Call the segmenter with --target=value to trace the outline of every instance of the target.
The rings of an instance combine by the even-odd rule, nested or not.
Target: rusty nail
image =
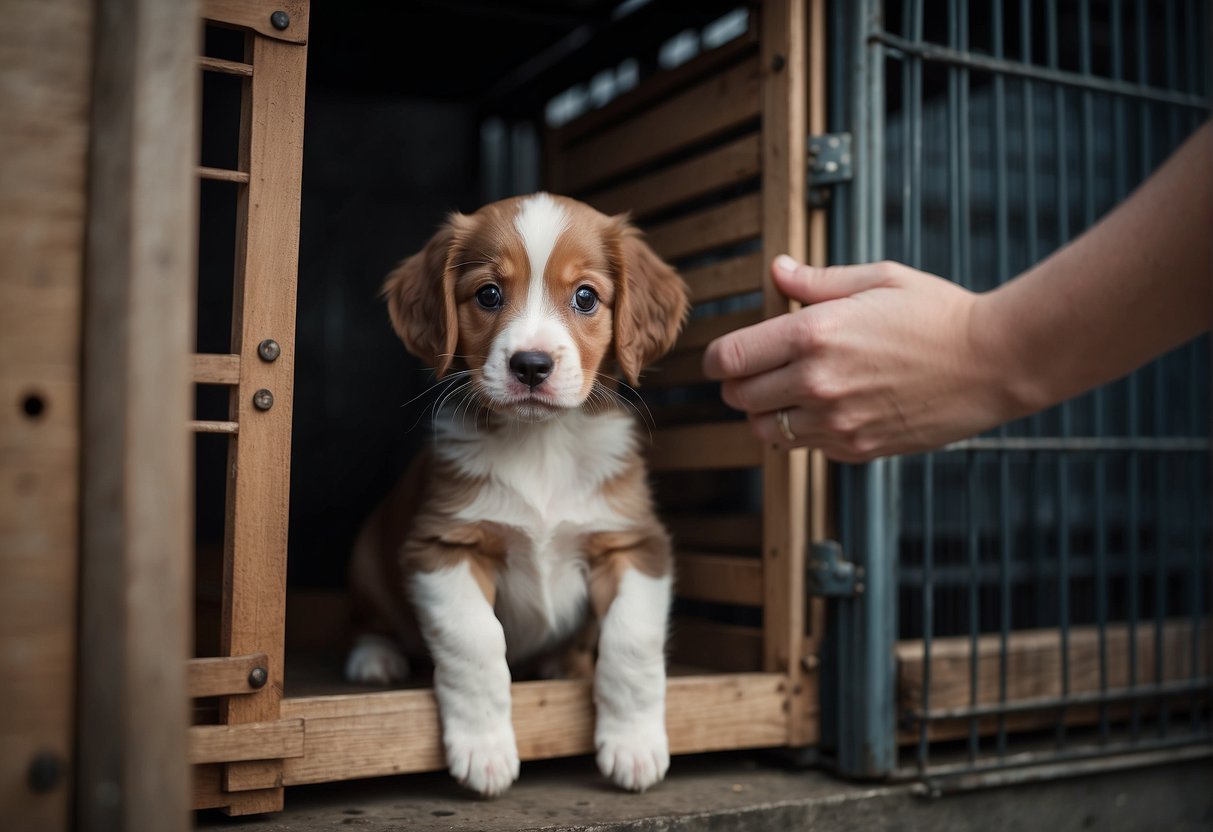
[[[251,688],[258,689],[264,686],[268,680],[268,673],[265,667],[257,666],[250,671],[248,678],[248,683]]]
[[[276,360],[282,352],[280,346],[274,339],[265,339],[258,344],[258,354],[265,362],[272,362]]]
[[[274,399],[272,392],[266,389],[260,389],[253,394],[253,404],[258,410],[267,411],[273,407]]]
[[[279,10],[272,13],[270,17],[271,25],[277,30],[281,31],[287,29],[290,24],[290,18],[288,12]]]

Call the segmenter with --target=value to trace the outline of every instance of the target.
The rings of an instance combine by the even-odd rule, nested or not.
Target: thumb
[[[809,304],[844,298],[865,290],[887,285],[893,276],[890,272],[897,267],[890,263],[882,263],[841,266],[815,267],[801,264],[788,255],[780,255],[773,261],[771,271],[777,288],[788,298]]]

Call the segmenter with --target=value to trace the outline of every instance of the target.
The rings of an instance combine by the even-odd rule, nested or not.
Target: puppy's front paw
[[[670,763],[667,736],[663,722],[659,720],[632,721],[605,725],[600,724],[596,733],[597,762],[600,772],[619,786],[630,791],[642,792],[664,779]]]
[[[359,636],[347,659],[345,670],[346,679],[352,683],[374,685],[389,685],[405,679],[409,673],[409,664],[394,642],[386,638],[371,634],[364,634]]]
[[[494,797],[504,793],[519,776],[520,763],[512,725],[507,723],[502,728],[479,734],[461,732],[452,737],[444,738],[448,768],[453,777],[462,785],[486,797]]]

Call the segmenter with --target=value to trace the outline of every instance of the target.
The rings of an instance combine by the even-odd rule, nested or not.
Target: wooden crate
[[[206,20],[245,30],[245,60],[201,59],[202,70],[239,76],[243,89],[238,170],[200,169],[200,176],[229,182],[240,205],[231,354],[195,356],[193,382],[230,387],[230,418],[192,423],[195,430],[228,435],[229,464],[218,656],[190,661],[187,685],[198,704],[189,743],[194,772],[193,805],[242,814],[280,809],[285,786],[443,768],[436,700],[429,689],[311,695],[293,683],[283,696],[287,601],[285,582],[294,314],[307,13],[306,1],[268,6],[255,0],[203,0]],[[654,387],[695,386],[702,349],[715,334],[793,308],[770,287],[764,264],[780,252],[823,263],[824,218],[807,216],[804,188],[806,134],[825,126],[820,81],[824,69],[823,1],[768,0],[752,11],[748,35],[647,81],[610,105],[552,133],[546,147],[550,190],[583,197],[605,211],[632,210],[660,254],[681,265],[694,257],[701,265],[684,270],[697,304],[760,292],[751,311],[697,317],[653,380]],[[666,724],[673,754],[743,748],[809,745],[817,740],[815,659],[820,633],[820,608],[804,596],[804,541],[824,524],[823,464],[803,451],[787,453],[760,445],[741,422],[680,423],[675,409],[667,409],[653,438],[651,465],[662,478],[746,470],[761,483],[761,507],[742,517],[686,509],[670,519],[678,547],[679,595],[687,600],[760,609],[762,626],[741,626],[697,618],[676,621]],[[583,681],[515,683],[512,713],[523,760],[591,753],[593,717],[590,685]],[[287,30],[267,26],[270,13],[284,7],[291,17]],[[737,258],[717,254],[739,243],[752,249]],[[279,347],[272,361],[259,350],[269,338]]]

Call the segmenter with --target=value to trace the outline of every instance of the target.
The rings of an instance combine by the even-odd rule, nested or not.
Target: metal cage
[[[1140,764],[1210,753],[1210,628],[1208,591],[1210,539],[1209,342],[1204,337],[1117,382],[1044,413],[929,454],[841,468],[837,473],[838,539],[863,576],[863,593],[831,601],[822,737],[840,771],[857,776],[918,778],[930,792],[1030,777]],[[1077,235],[1130,193],[1209,114],[1209,6],[1195,2],[942,2],[865,0],[831,5],[831,130],[852,133],[855,178],[832,193],[831,258],[838,263],[893,258],[985,291],[1009,279]]]

